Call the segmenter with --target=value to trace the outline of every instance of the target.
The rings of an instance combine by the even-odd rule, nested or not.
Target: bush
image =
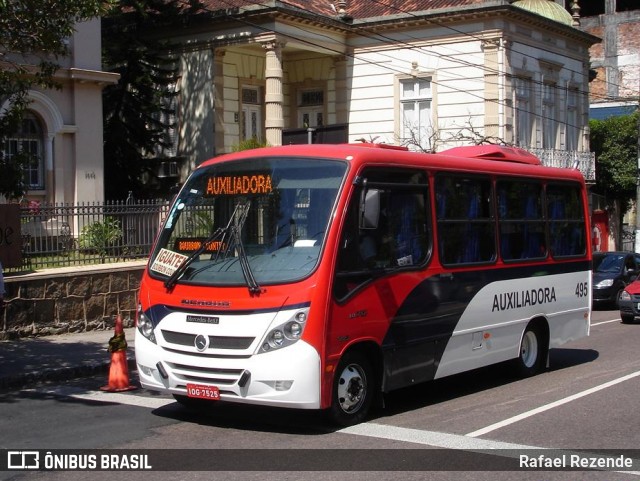
[[[266,142],[261,141],[254,137],[242,141],[238,144],[236,144],[232,147],[232,151],[235,152],[252,149],[264,147],[268,147],[270,145]]]
[[[84,226],[79,237],[79,245],[80,249],[97,253],[104,257],[106,256],[109,250],[116,246],[123,236],[122,229],[118,220],[106,217],[103,223],[97,222]]]

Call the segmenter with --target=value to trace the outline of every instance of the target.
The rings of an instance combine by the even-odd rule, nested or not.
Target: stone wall
[[[0,319],[0,340],[27,337],[107,329],[113,329],[115,317],[120,314],[126,327],[133,326],[135,315],[137,293],[144,268],[144,262],[129,262],[95,266],[82,266],[70,268],[50,269],[37,273],[5,277],[5,308]]]

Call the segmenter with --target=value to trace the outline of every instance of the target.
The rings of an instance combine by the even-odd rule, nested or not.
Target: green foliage
[[[13,0],[0,2],[0,43],[2,54],[3,67],[0,71],[0,102],[8,101],[8,109],[0,110],[0,147],[8,137],[17,131],[29,105],[28,91],[34,87],[47,88],[59,88],[53,76],[58,68],[57,60],[69,54],[67,39],[73,35],[75,22],[100,16],[109,2],[104,0]],[[0,178],[0,194],[13,198],[23,196],[25,187],[20,176],[24,163],[29,160],[15,155],[11,160],[7,159],[0,159],[0,166],[3,174]]]
[[[237,144],[232,147],[232,152],[236,152],[270,146],[266,141],[261,141],[254,137],[251,138],[244,140]]]
[[[195,235],[208,236],[213,232],[215,226],[212,218],[210,214],[206,212],[195,212],[194,216],[195,224]]]
[[[636,185],[638,173],[638,127],[639,115],[637,111],[635,114],[612,117],[604,120],[590,120],[591,142],[591,148],[596,156],[596,184],[593,191],[606,197],[609,203],[617,200],[621,202],[622,213],[628,209],[636,195]]]
[[[188,21],[189,16],[200,4],[195,0],[122,0],[113,5],[103,20],[103,61],[105,68],[120,75],[119,83],[104,88],[103,95],[105,175],[106,199],[119,200],[126,198],[130,190],[136,198],[145,198],[143,178],[150,170],[148,159],[160,147],[171,147],[171,141],[165,133],[172,127],[171,120],[175,113],[172,100],[179,95],[176,85],[179,77],[177,58],[170,54],[168,42],[152,35],[153,31],[161,31],[160,38],[169,29]]]
[[[24,195],[26,188],[24,177],[24,170],[30,161],[30,156],[25,153],[14,154],[10,159],[5,156],[3,151],[0,150],[0,180],[0,194],[10,199],[17,199]]]
[[[97,253],[104,257],[119,243],[123,236],[122,228],[119,221],[115,219],[107,217],[103,222],[96,222],[84,226],[80,234],[78,241],[80,249]]]

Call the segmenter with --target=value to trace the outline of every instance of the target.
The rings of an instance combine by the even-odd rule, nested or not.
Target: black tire
[[[332,422],[341,426],[349,426],[363,422],[366,418],[372,405],[376,383],[370,362],[364,354],[354,351],[346,354],[341,360],[335,373],[332,395],[332,404],[328,411],[329,416]]]
[[[536,326],[528,325],[523,334],[520,346],[518,358],[516,360],[516,370],[518,375],[524,378],[533,376],[544,370],[546,364],[547,346],[547,341],[542,334],[542,330]]]
[[[633,323],[634,321],[634,316],[632,315],[625,314],[621,314],[621,319],[622,323],[627,324]]]
[[[621,288],[620,288],[616,294],[615,301],[614,299],[613,305],[613,309],[615,309],[615,310],[619,309],[619,305],[620,297],[624,290],[624,286]]]

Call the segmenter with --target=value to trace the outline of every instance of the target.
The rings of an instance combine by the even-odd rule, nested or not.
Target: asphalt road
[[[208,412],[191,412],[167,397],[142,390],[120,393],[106,393],[99,390],[105,379],[89,378],[59,386],[45,385],[0,396],[0,449],[7,450],[73,450],[65,452],[99,456],[112,448],[141,456],[148,455],[153,472],[96,471],[11,471],[0,473],[0,479],[53,480],[119,479],[180,480],[205,479],[217,480],[256,479],[264,480],[317,479],[382,480],[386,479],[605,480],[610,481],[640,479],[640,469],[588,470],[536,470],[530,462],[549,462],[566,455],[580,462],[620,455],[625,459],[640,459],[640,324],[621,324],[617,311],[594,311],[590,337],[551,351],[551,369],[538,376],[523,380],[514,377],[507,366],[495,366],[394,392],[385,398],[385,407],[364,424],[340,430],[330,427],[319,413],[273,409],[218,403]],[[527,456],[524,468],[520,456]]]

